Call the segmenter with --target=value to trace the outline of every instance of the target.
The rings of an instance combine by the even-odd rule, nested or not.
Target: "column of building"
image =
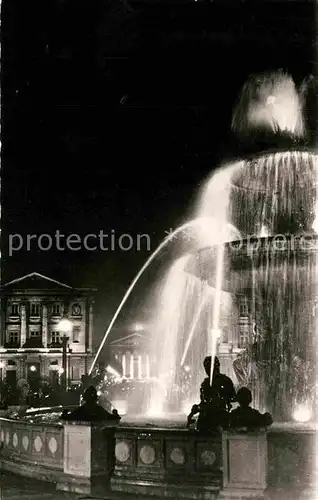
[[[91,299],[89,306],[89,317],[88,336],[88,348],[89,352],[92,352],[93,334],[93,302]]]
[[[133,379],[134,377],[134,356],[132,352],[130,352],[130,370],[129,368],[130,378]]]
[[[151,375],[150,364],[150,359],[148,354],[146,354],[146,378],[149,379]]]
[[[125,378],[132,378],[130,379],[136,378],[141,379],[145,378],[149,379],[151,375],[150,364],[150,359],[148,354],[137,354],[134,352],[127,352],[122,354],[121,360],[122,370],[122,377]],[[135,366],[135,359],[137,359],[137,366]]]
[[[25,304],[21,304],[21,324],[20,341],[20,345],[22,348],[25,343],[27,338],[27,317],[26,306]]]
[[[44,348],[46,348],[48,343],[48,316],[47,305],[45,304],[43,304],[42,309],[42,341]]]
[[[4,346],[4,345],[6,342],[6,326],[5,328],[6,323],[7,305],[7,300],[3,299],[0,302],[1,311],[1,315],[0,320],[1,321],[0,326],[0,346]]]
[[[125,378],[127,374],[127,366],[126,353],[123,353],[122,358],[122,377]]]

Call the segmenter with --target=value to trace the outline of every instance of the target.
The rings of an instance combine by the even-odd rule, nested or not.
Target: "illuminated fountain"
[[[144,397],[148,412],[146,416],[140,404],[138,416],[128,413],[112,435],[116,460],[111,462],[110,485],[114,491],[169,498],[197,499],[236,498],[304,499],[317,498],[315,446],[316,336],[318,213],[318,152],[304,149],[301,142],[305,137],[305,124],[302,113],[303,104],[290,77],[280,73],[250,79],[244,88],[233,118],[232,128],[244,143],[277,142],[276,148],[236,161],[221,168],[206,182],[193,218],[168,235],[147,260],[130,284],[109,325],[90,369],[91,373],[115,322],[140,279],[163,250],[174,241],[180,253],[156,289],[152,320],[149,324],[152,351],[149,355],[153,377],[149,378]],[[207,435],[176,428],[178,412],[190,411],[191,404],[198,401],[200,383],[204,376],[202,362],[205,356],[218,354],[222,372],[232,377],[236,386],[249,386],[253,393],[255,407],[273,413],[274,425],[266,432],[261,430],[245,433],[234,431]],[[10,433],[2,431],[2,442],[12,457]],[[183,428],[186,422],[184,412],[181,417]]]
[[[151,360],[156,382],[145,397],[149,414],[167,416],[168,412],[188,411],[191,405],[198,400],[198,389],[204,376],[202,362],[205,356],[219,354],[221,370],[231,377],[236,385],[248,385],[253,393],[255,407],[272,412],[275,420],[313,421],[314,411],[316,348],[316,322],[315,313],[317,282],[317,255],[316,251],[318,154],[303,147],[306,131],[302,99],[289,76],[279,72],[250,78],[244,87],[233,115],[232,129],[242,142],[262,150],[265,144],[275,144],[274,148],[264,153],[257,153],[224,166],[212,175],[202,191],[193,219],[168,236],[147,261],[129,287],[107,330],[90,372],[118,316],[139,279],[166,245],[177,239],[180,255],[157,286],[155,303],[151,320],[152,344]]]
[[[270,153],[237,164],[229,182],[229,220],[238,227],[242,235],[242,239],[225,243],[222,289],[232,295],[237,312],[243,297],[248,307],[246,314],[249,321],[249,337],[242,353],[234,363],[238,380],[243,385],[249,385],[254,393],[254,400],[261,409],[271,411],[277,420],[301,419],[300,410],[307,420],[313,418],[315,386],[316,340],[316,323],[315,312],[317,281],[317,239],[312,227],[315,221],[315,212],[318,165],[318,155],[304,151],[290,151]],[[218,252],[216,248],[209,247],[199,251],[187,270],[207,282],[213,289],[216,285]]]
[[[221,368],[239,385],[248,385],[254,394],[254,405],[263,411],[270,411],[276,420],[312,420],[314,416],[316,345],[316,324],[315,311],[317,283],[317,254],[316,250],[318,155],[313,151],[306,150],[299,144],[305,135],[305,124],[302,113],[302,103],[291,77],[280,73],[251,78],[244,87],[238,104],[234,112],[232,127],[243,142],[251,136],[273,137],[285,146],[225,166],[212,176],[201,195],[196,215],[205,222],[194,229],[191,250],[196,249],[196,255],[183,257],[173,265],[168,274],[155,315],[154,327],[157,374],[162,383],[160,391],[154,389],[150,405],[152,413],[164,413],[170,400],[181,410],[182,394],[177,393],[182,386],[183,367],[190,366],[193,374],[191,384],[187,387],[188,405],[198,399],[198,387],[203,377],[202,362],[205,355],[218,353],[221,359]],[[241,303],[245,304],[245,331],[242,337],[240,329]]]

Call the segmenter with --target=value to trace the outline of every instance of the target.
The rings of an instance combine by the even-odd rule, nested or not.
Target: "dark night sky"
[[[119,0],[3,0],[2,88],[3,92],[3,205],[4,253],[3,276],[7,280],[35,270],[75,285],[96,286],[102,290],[103,315],[101,321],[105,323],[132,278],[149,254],[145,251],[88,252],[20,251],[9,257],[7,251],[8,233],[33,234],[62,232],[82,234],[115,231],[116,235],[126,232],[132,234],[149,233],[153,250],[169,230],[187,218],[199,186],[229,150],[227,141],[231,110],[239,89],[251,72],[282,68],[290,72],[298,84],[313,68],[312,44],[314,27],[314,8],[312,2],[252,2],[216,1],[210,4],[195,2],[156,4],[151,1],[133,5],[131,11]],[[119,101],[124,95],[129,96],[123,105]],[[143,295],[139,289],[136,301]]]

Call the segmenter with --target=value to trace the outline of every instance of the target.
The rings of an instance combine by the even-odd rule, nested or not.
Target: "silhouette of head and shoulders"
[[[119,422],[120,418],[118,414],[117,410],[115,410],[111,413],[106,410],[100,405],[98,403],[98,397],[96,389],[94,386],[90,386],[84,391],[83,398],[84,403],[80,406],[70,413],[61,417],[65,420],[82,421],[88,421],[86,422],[95,421],[115,421]]]
[[[231,379],[226,375],[221,373],[219,359],[215,356],[214,362],[212,380],[212,386],[210,381],[211,376],[212,358],[209,356],[204,359],[204,366],[207,376],[202,382],[200,392],[201,402],[219,402],[225,406],[229,406],[236,398],[234,385]]]
[[[231,411],[230,416],[230,426],[236,428],[257,428],[269,426],[273,423],[273,419],[269,413],[262,414],[257,410],[251,407],[252,397],[251,391],[247,387],[243,387],[238,390],[236,398],[238,403],[239,403],[239,407]]]

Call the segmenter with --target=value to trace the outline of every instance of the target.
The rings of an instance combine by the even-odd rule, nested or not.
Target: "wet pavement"
[[[33,479],[0,472],[0,500],[35,500],[39,499],[44,500],[76,500],[80,498],[84,499],[84,495],[80,495],[72,493],[57,492],[54,484],[47,483]]]
[[[100,495],[89,495],[85,494],[61,492],[56,490],[56,486],[52,483],[48,483],[34,479],[14,475],[7,472],[0,472],[0,500],[83,500],[140,500],[140,495],[136,495],[124,493],[110,492]],[[142,496],[143,500],[153,500],[153,497]]]

